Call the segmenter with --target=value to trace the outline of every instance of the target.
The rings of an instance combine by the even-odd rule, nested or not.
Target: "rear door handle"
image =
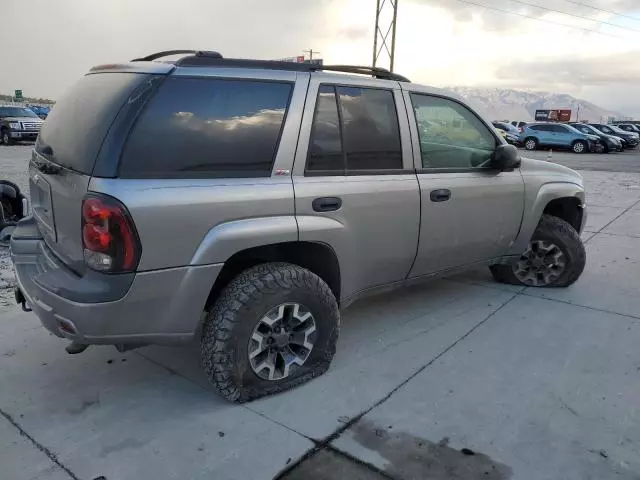
[[[451,196],[451,191],[448,189],[439,189],[431,191],[430,196],[431,201],[436,202],[441,202],[449,200]]]
[[[313,210],[317,212],[322,212],[335,211],[342,207],[342,202],[341,198],[337,197],[321,197],[313,200],[312,205]]]

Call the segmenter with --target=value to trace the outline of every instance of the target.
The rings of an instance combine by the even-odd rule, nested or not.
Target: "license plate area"
[[[43,235],[56,242],[57,238],[55,227],[55,220],[53,210],[52,197],[50,185],[41,173],[33,173],[30,178],[30,183],[32,206],[32,212],[37,221]]]

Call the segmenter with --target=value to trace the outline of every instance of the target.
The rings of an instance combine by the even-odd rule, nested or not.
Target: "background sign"
[[[23,98],[23,92],[21,89],[17,89],[16,91],[15,89],[15,94],[14,96],[16,100],[22,100]]]
[[[552,109],[548,110],[535,110],[535,120],[538,121],[565,122],[569,122],[571,118],[571,109]]]

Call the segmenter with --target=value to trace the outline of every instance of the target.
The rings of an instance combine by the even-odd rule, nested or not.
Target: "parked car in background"
[[[510,123],[517,128],[518,128],[519,132],[522,133],[523,129],[528,123],[523,121],[511,121]]]
[[[601,132],[606,134],[611,135],[617,136],[625,140],[624,148],[635,148],[640,142],[640,135],[636,133],[627,132],[613,125],[601,124],[593,123],[592,126]]]
[[[520,131],[517,127],[508,122],[494,121],[492,123],[495,127],[500,129],[514,134],[519,135]]]
[[[569,125],[585,134],[594,135],[598,136],[603,146],[604,153],[608,153],[612,151],[623,151],[623,140],[619,137],[606,134],[596,129],[592,125],[575,122],[570,122]]]
[[[50,111],[50,107],[34,105],[28,106],[28,108],[32,110],[38,117],[42,119],[46,119]]]
[[[27,140],[35,140],[44,122],[29,108],[18,106],[6,105],[8,106],[0,106],[0,143],[6,145],[10,145],[16,141]]]
[[[558,148],[570,149],[575,153],[582,153],[602,151],[603,147],[598,136],[581,132],[570,125],[551,123],[537,123],[535,124],[528,124],[524,127],[519,139],[527,150],[535,150],[541,147]]]
[[[505,140],[510,144],[516,146],[520,144],[519,139],[519,132],[516,127],[507,123],[507,124],[500,122],[492,122],[492,123],[496,129]]]
[[[627,123],[627,124],[623,123],[621,124],[616,124],[615,126],[627,132],[640,134],[640,128],[638,125],[634,124]]]

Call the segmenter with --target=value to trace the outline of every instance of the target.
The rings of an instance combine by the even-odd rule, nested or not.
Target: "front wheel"
[[[322,374],[328,369],[334,355],[339,331],[340,316],[337,302],[329,286],[317,275],[299,266],[285,263],[266,263],[245,270],[227,285],[204,321],[201,343],[201,362],[204,370],[217,392],[230,401],[243,402],[292,388]]]
[[[578,140],[572,145],[572,151],[575,153],[582,154],[580,153],[585,153],[588,151],[588,147],[586,143],[584,141]]]
[[[492,265],[490,269],[495,279],[502,283],[540,287],[566,287],[574,283],[580,276],[584,269],[586,261],[586,252],[579,235],[569,223],[557,217],[549,215],[543,215],[537,228],[527,248],[513,264]]]
[[[0,132],[0,139],[3,144],[7,146],[12,145],[13,141],[11,136],[8,131],[8,130],[5,129]]]

